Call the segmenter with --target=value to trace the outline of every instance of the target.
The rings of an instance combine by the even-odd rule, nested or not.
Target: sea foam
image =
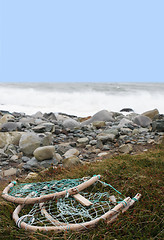
[[[49,83],[21,84],[0,84],[0,110],[7,110],[11,112],[23,112],[27,114],[33,114],[40,110],[42,113],[49,112],[61,112],[78,116],[89,116],[103,109],[119,112],[123,108],[132,108],[137,113],[141,113],[156,108],[158,109],[160,113],[164,113],[164,84],[144,84],[123,84],[91,83],[86,84],[82,83],[62,84]]]

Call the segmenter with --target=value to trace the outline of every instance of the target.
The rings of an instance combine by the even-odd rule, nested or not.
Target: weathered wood
[[[75,200],[79,201],[83,206],[87,206],[87,207],[93,204],[93,203],[80,194],[77,194],[73,195],[73,198],[75,198]]]

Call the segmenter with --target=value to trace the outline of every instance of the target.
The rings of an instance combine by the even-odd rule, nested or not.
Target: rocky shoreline
[[[95,161],[100,161],[103,157],[115,154],[135,154],[138,150],[145,151],[153,145],[161,143],[164,135],[164,115],[159,113],[158,109],[154,109],[141,114],[134,113],[132,109],[123,109],[119,112],[110,112],[106,110],[102,110],[91,117],[82,118],[61,113],[56,114],[51,112],[43,114],[40,111],[33,115],[27,115],[23,113],[11,113],[7,111],[0,111],[0,180],[13,176],[19,177],[24,176],[30,177],[38,175],[36,173],[52,166],[61,166],[70,168],[76,165],[91,163]]]

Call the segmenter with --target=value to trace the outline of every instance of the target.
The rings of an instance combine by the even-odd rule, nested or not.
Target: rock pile
[[[52,113],[47,113],[43,114],[40,112],[30,116],[23,113],[12,113],[5,111],[0,111],[0,174],[1,178],[15,174],[18,175],[30,172],[36,172],[54,165],[62,165],[65,167],[70,167],[74,165],[95,161],[107,155],[112,154],[129,153],[134,154],[137,148],[144,150],[151,144],[160,143],[163,137],[164,131],[164,115],[159,113],[157,109],[155,109],[141,114],[137,114],[133,112],[129,112],[125,115],[121,112],[110,112],[106,110],[102,110],[91,117],[84,119],[78,117],[60,113],[56,114]]]

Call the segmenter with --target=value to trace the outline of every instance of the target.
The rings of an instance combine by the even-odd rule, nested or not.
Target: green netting
[[[93,204],[88,207],[84,206],[76,200],[75,200],[73,196],[66,195],[66,196],[58,199],[54,199],[43,203],[36,203],[32,206],[34,207],[26,206],[23,209],[23,215],[18,219],[17,223],[18,227],[22,221],[29,225],[34,226],[38,226],[45,227],[52,226],[64,228],[67,224],[68,228],[70,224],[80,224],[83,226],[84,223],[98,218],[107,212],[119,203],[124,198],[121,193],[111,186],[111,185],[98,180],[98,181],[89,187],[79,193]],[[67,180],[55,181],[52,182],[38,183],[42,186],[51,186],[49,191],[59,191],[73,187],[79,184],[85,180],[83,179],[65,179]],[[35,190],[36,192],[35,186],[37,186],[37,194],[39,189],[39,194],[41,194],[41,190],[38,188],[37,184],[32,185],[34,186],[30,186],[28,190],[31,188],[31,191]],[[9,194],[13,194],[13,190]],[[26,186],[25,184],[20,186]],[[44,191],[42,189],[42,194]],[[47,193],[49,193],[47,189]]]

